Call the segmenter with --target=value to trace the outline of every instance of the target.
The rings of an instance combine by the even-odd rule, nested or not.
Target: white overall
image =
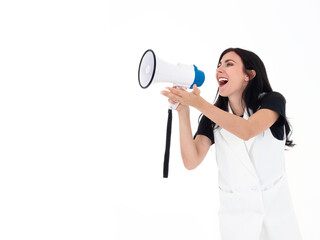
[[[274,137],[269,129],[246,142],[226,130],[219,127],[214,130],[214,134],[216,151],[216,158],[219,171],[219,181],[220,203],[219,215],[221,240],[302,240],[291,201],[290,194],[285,172],[284,150],[285,142],[285,138],[281,141]],[[244,118],[248,120],[248,114],[245,110]],[[230,106],[228,111],[232,113]]]

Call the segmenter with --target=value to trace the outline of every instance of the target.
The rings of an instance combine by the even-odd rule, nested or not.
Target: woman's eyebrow
[[[227,59],[226,61],[225,59],[225,63],[229,62],[227,61],[232,61],[236,63],[235,61],[231,59]],[[218,63],[221,64],[221,61]]]

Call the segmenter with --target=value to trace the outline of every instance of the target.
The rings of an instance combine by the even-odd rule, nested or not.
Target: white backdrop
[[[167,113],[167,100],[159,93],[167,84],[153,85],[145,91],[139,87],[137,76],[139,61],[144,51],[150,48],[161,58],[172,63],[196,64],[207,76],[201,91],[202,97],[213,103],[216,92],[215,69],[220,53],[228,47],[239,47],[253,51],[264,61],[273,90],[283,93],[287,101],[287,114],[293,127],[293,139],[298,145],[286,153],[286,167],[296,213],[304,239],[319,240],[320,195],[319,191],[320,169],[318,149],[319,127],[319,55],[320,29],[319,4],[316,0],[288,1],[267,0],[191,1],[186,0],[136,1],[73,1],[69,0],[47,1],[13,1],[0,2],[0,239],[105,239],[116,240],[139,239],[219,239],[217,212],[218,206],[217,171],[214,148],[210,151],[202,164],[192,172],[184,169],[179,151],[177,114],[174,112],[169,179],[162,179],[162,171]],[[193,132],[197,127],[199,112],[192,109],[191,116]]]

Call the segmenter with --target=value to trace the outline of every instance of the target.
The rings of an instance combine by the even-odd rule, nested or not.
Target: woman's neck
[[[235,115],[239,116],[243,116],[245,107],[245,103],[243,99],[240,97],[235,98],[229,97],[228,100],[229,98],[229,103],[232,111]]]

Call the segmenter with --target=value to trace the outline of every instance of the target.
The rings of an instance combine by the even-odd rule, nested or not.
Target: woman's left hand
[[[193,91],[192,92],[188,92],[182,89],[170,87],[165,88],[169,91],[161,91],[161,94],[167,97],[168,97],[168,99],[174,102],[178,102],[183,105],[195,107],[197,107],[201,100],[200,91],[200,90],[194,83],[193,87]]]

